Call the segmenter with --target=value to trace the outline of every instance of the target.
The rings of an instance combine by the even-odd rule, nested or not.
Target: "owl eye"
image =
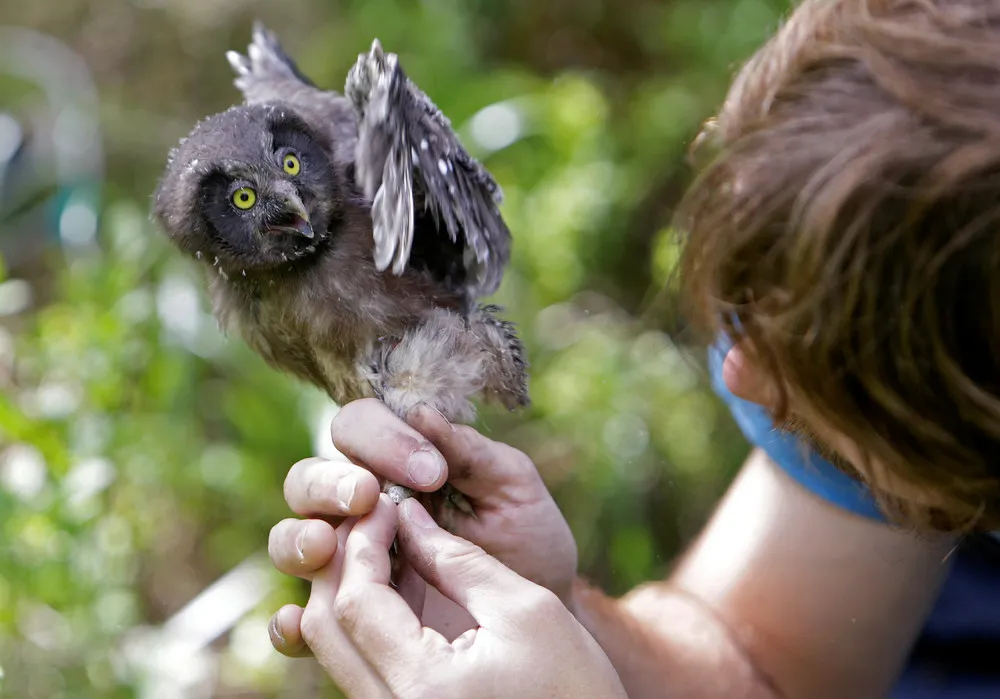
[[[254,190],[248,187],[243,187],[233,192],[232,201],[235,206],[242,210],[248,210],[254,206],[257,198]]]
[[[282,160],[283,168],[285,172],[293,176],[299,174],[301,167],[299,159],[294,154],[286,154]]]

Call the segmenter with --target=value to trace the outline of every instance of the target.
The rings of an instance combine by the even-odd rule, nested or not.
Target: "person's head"
[[[680,208],[679,226],[686,236],[681,271],[690,318],[712,335],[723,331],[736,340],[746,359],[767,381],[776,422],[792,419],[833,444],[903,522],[940,528],[1000,527],[1000,0],[806,0],[738,75],[721,110],[700,138],[695,154],[707,161]]]

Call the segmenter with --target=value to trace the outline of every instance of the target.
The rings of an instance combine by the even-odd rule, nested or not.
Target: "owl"
[[[226,53],[244,102],[201,120],[171,153],[152,199],[153,218],[174,246],[205,269],[213,313],[225,333],[242,339],[272,367],[317,386],[338,404],[374,396],[403,418],[418,404],[427,404],[453,422],[471,422],[476,416],[476,401],[496,403],[512,411],[529,405],[528,363],[514,324],[500,318],[501,308],[480,301],[497,290],[510,257],[511,234],[498,208],[503,196],[493,177],[463,148],[447,119],[405,74],[396,55],[383,51],[377,39],[349,70],[343,94],[319,88],[303,75],[270,31],[257,22],[246,54]],[[388,489],[396,501],[411,493]]]

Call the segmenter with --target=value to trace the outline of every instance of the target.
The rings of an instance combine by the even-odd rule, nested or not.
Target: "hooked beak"
[[[268,232],[276,232],[297,234],[309,239],[313,239],[315,235],[310,219],[309,214],[300,198],[294,193],[286,193],[283,197],[283,214],[276,222],[268,226]]]

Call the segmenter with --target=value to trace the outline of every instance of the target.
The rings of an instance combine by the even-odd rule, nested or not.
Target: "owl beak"
[[[303,236],[308,239],[313,239],[315,235],[310,219],[309,213],[300,198],[295,194],[289,193],[283,197],[283,215],[277,223],[269,225],[268,230],[272,232],[290,233]]]

